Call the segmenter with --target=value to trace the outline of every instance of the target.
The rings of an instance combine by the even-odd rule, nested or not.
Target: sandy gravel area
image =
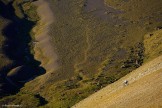
[[[58,58],[54,50],[54,48],[51,42],[51,38],[49,34],[48,35],[50,25],[53,23],[55,18],[54,17],[52,10],[50,8],[50,4],[45,0],[39,0],[35,2],[34,1],[34,5],[36,5],[38,7],[37,10],[39,17],[40,15],[40,20],[37,25],[33,30],[35,34],[35,39],[37,42],[36,41],[34,49],[35,53],[35,59],[36,59],[42,62],[41,66],[46,69],[46,72],[47,74],[56,70],[58,66],[57,61]]]

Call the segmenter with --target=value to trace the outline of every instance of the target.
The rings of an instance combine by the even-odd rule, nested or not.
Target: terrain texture
[[[98,92],[92,95],[86,99],[77,104],[72,108],[126,108],[126,107],[130,108],[134,108],[138,107],[143,108],[158,108],[162,107],[162,102],[161,104],[162,98],[161,94],[162,92],[162,87],[161,89],[162,82],[161,84],[162,72],[162,56],[161,56],[144,65],[127,75],[116,82],[112,84],[111,84]],[[124,80],[128,80],[129,82],[129,84],[128,85],[124,85]]]
[[[63,108],[76,107],[80,108],[107,107],[114,108],[119,107],[126,107],[130,108],[135,107],[161,107],[161,94],[161,78],[162,34],[162,1],[158,0],[85,0],[0,0],[0,105],[20,105],[24,108],[35,108],[39,107],[46,108]],[[128,80],[129,85],[123,87],[123,80]]]

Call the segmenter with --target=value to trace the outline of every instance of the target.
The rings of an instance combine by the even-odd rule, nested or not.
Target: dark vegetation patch
[[[128,68],[132,67],[136,68],[140,67],[143,63],[144,57],[144,47],[143,43],[138,43],[138,44],[131,48],[130,49],[130,54],[128,60],[125,61],[124,64],[120,67],[124,68]]]
[[[23,93],[18,93],[17,95],[7,96],[9,97],[4,97],[4,98],[0,100],[0,104],[1,106],[4,105],[19,105],[20,107],[27,108],[31,107],[32,108],[37,108],[47,103],[47,101],[42,97],[38,94],[25,93],[25,92]]]

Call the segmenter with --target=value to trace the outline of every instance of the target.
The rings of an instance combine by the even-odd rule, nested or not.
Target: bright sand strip
[[[37,26],[33,28],[33,32],[35,33],[35,40],[37,41],[34,47],[35,54],[34,55],[35,59],[41,61],[41,66],[46,69],[46,74],[48,74],[55,71],[56,70],[58,66],[57,61],[57,56],[55,52],[51,42],[51,38],[48,33],[49,31],[49,27],[54,21],[54,16],[47,1],[43,0],[39,0],[35,2],[34,1],[34,6],[35,4],[38,8],[37,7],[37,12],[40,18],[40,20],[37,24]]]

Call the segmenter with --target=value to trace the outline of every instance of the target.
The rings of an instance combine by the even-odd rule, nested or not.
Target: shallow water
[[[3,28],[2,31],[3,37],[4,35],[5,40],[2,47],[2,51],[8,59],[9,59],[14,62],[12,64],[5,67],[4,66],[2,70],[0,70],[0,85],[3,84],[3,86],[0,86],[0,97],[2,97],[9,94],[14,94],[19,91],[20,88],[25,84],[28,79],[35,78],[35,77],[43,74],[46,72],[44,68],[40,66],[41,62],[35,59],[33,55],[30,50],[31,48],[30,42],[31,44],[33,41],[31,36],[30,33],[32,29],[35,25],[35,22],[28,20],[27,21],[27,17],[21,18],[17,17],[17,16],[14,11],[14,9],[12,5],[12,3],[6,4],[0,1],[0,10],[6,10],[4,11],[0,11],[0,16],[5,19],[10,21],[10,23]],[[25,79],[25,83],[24,81]]]
[[[85,3],[84,8],[85,6],[85,11],[89,13],[91,13],[95,16],[103,20],[109,20],[114,21],[115,19],[113,16],[117,14],[123,13],[119,10],[117,10],[110,6],[108,6],[104,4],[104,0],[87,0]]]

